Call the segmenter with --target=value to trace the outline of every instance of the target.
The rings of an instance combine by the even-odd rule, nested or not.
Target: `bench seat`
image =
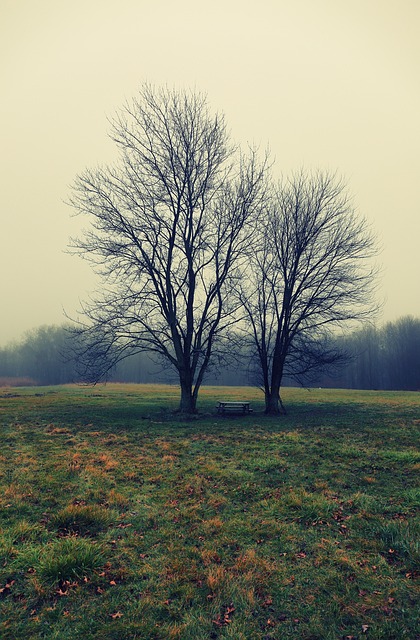
[[[252,412],[249,402],[227,401],[219,401],[217,406],[218,414],[232,413],[247,414]]]

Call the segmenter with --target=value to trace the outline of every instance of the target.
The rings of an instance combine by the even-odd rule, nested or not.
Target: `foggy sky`
[[[135,94],[143,81],[206,92],[213,110],[224,111],[234,139],[243,145],[249,142],[270,147],[279,176],[301,168],[335,170],[346,179],[357,209],[370,220],[380,239],[383,270],[379,295],[384,299],[383,322],[408,314],[420,316],[420,38],[420,2],[416,0],[217,0],[72,0],[0,0],[0,130],[1,134],[0,345],[41,324],[61,324],[64,320],[63,309],[75,316],[79,303],[96,284],[89,264],[65,253],[70,236],[78,234],[87,221],[71,217],[71,210],[65,203],[75,176],[86,168],[112,161],[116,152],[108,137],[108,119]]]

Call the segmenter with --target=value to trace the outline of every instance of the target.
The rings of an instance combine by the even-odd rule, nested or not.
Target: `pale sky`
[[[408,314],[420,315],[420,0],[120,0],[0,0],[0,73],[2,92],[0,103],[1,186],[0,285],[0,346],[41,324],[61,324],[64,320],[63,308],[72,316],[96,282],[88,264],[65,253],[70,235],[77,235],[85,221],[71,216],[71,209],[65,203],[75,176],[86,168],[115,158],[107,119],[135,94],[143,81],[205,92],[214,111],[224,111],[234,139],[241,144],[252,142],[271,149],[279,177],[301,168],[335,170],[345,178],[358,210],[370,220],[383,246],[379,259],[383,267],[379,296],[385,299],[382,322]]]

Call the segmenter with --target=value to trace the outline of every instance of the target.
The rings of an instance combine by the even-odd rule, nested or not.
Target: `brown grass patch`
[[[207,576],[206,581],[209,588],[214,591],[221,589],[225,583],[227,578],[226,570],[221,566],[217,566],[211,568]]]
[[[94,463],[101,465],[102,468],[107,471],[113,470],[119,466],[119,462],[113,458],[108,454],[102,454],[94,460]]]
[[[204,533],[207,534],[214,534],[220,531],[224,524],[222,520],[219,516],[216,516],[208,520],[203,521],[202,524],[202,528]]]
[[[112,488],[107,495],[107,503],[116,507],[123,509],[129,505],[130,501],[126,496]]]
[[[216,550],[212,549],[203,549],[201,552],[201,556],[204,566],[208,567],[209,566],[213,564],[220,564],[221,560],[219,555]]]

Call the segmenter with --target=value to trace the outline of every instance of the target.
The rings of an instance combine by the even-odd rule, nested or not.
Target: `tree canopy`
[[[90,217],[91,229],[72,244],[75,249],[94,263],[104,280],[103,294],[83,307],[85,320],[79,327],[80,340],[79,361],[83,364],[86,378],[94,379],[103,376],[118,360],[143,349],[154,352],[177,371],[181,388],[180,410],[195,412],[198,392],[213,354],[229,337],[229,329],[236,318],[237,306],[231,294],[232,282],[245,255],[244,250],[265,199],[265,162],[258,163],[255,151],[244,154],[230,143],[223,116],[210,114],[206,97],[196,93],[154,88],[146,84],[135,99],[124,108],[113,122],[111,136],[119,151],[119,163],[114,166],[88,170],[76,179],[71,202],[77,211]]]

